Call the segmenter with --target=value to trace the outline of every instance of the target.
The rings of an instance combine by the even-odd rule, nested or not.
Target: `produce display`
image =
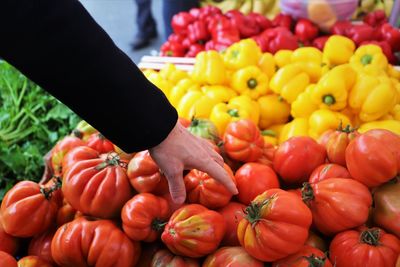
[[[233,195],[211,175],[196,169],[185,170],[182,175],[187,197],[183,204],[174,203],[170,195],[167,178],[147,150],[127,154],[85,121],[74,123],[75,128],[57,132],[56,142],[46,157],[46,168],[43,176],[10,184],[0,204],[0,266],[89,267],[231,266],[375,267],[400,267],[400,72],[397,68],[394,53],[400,50],[400,32],[387,23],[384,11],[380,10],[365,14],[363,23],[333,22],[327,33],[305,18],[295,20],[289,15],[279,14],[270,21],[266,16],[276,12],[279,1],[239,1],[220,1],[214,4],[223,9],[238,9],[222,12],[220,8],[208,6],[176,14],[171,22],[175,32],[161,48],[162,55],[195,57],[191,72],[180,70],[176,64],[166,64],[161,70],[143,69],[144,75],[162,91],[178,113],[180,123],[192,134],[207,141],[224,160],[224,168],[237,187],[239,194]],[[15,93],[31,83],[0,63],[0,85]],[[18,118],[24,114],[15,110],[10,114]],[[11,94],[11,101],[25,98]],[[303,6],[308,1],[296,1]],[[6,121],[0,116],[0,125]],[[294,1],[280,1],[287,4]]]

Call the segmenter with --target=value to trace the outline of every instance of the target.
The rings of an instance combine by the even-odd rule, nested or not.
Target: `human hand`
[[[188,131],[178,122],[163,142],[149,150],[150,154],[161,170],[165,175],[168,181],[170,193],[174,202],[179,203],[183,203],[186,198],[186,192],[183,177],[183,170],[196,169],[207,173],[212,177],[220,182],[233,194],[239,193],[234,183],[223,167],[224,162],[222,157],[215,151],[210,143],[205,140],[193,135]]]

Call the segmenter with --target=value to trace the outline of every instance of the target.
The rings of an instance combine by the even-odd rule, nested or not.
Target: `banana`
[[[252,11],[260,14],[264,14],[269,10],[267,2],[263,0],[254,0],[253,3]],[[273,2],[272,0],[268,2]]]
[[[243,3],[239,9],[242,13],[247,15],[248,14],[251,12],[252,12],[253,8],[253,0],[244,0],[244,2]]]

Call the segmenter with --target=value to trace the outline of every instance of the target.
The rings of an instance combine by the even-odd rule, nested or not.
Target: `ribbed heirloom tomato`
[[[203,264],[203,267],[217,267],[224,266],[235,267],[233,266],[242,267],[240,266],[247,267],[263,267],[264,263],[254,258],[247,253],[245,249],[239,246],[234,247],[224,247],[220,248],[216,251],[208,256]]]
[[[17,261],[16,261],[14,257],[7,253],[3,251],[0,251],[0,266],[11,267],[18,267]]]
[[[329,134],[326,145],[327,156],[329,161],[343,166],[346,166],[345,152],[348,145],[351,141],[361,134],[355,130],[357,129],[350,128],[350,125],[348,125],[343,129],[341,124],[338,129]]]
[[[88,138],[87,142],[87,146],[94,149],[100,153],[106,153],[113,152],[114,150],[114,146],[112,142],[107,139],[100,133],[94,133]]]
[[[323,180],[331,178],[351,178],[350,174],[346,168],[340,165],[332,163],[326,163],[328,164],[323,164],[317,167],[311,174],[309,180],[310,183],[316,183]]]
[[[55,233],[55,230],[49,230],[37,236],[36,236],[30,241],[28,251],[28,255],[35,256],[37,256],[42,259],[51,264],[55,264],[51,252],[51,245],[52,239]]]
[[[310,230],[309,235],[305,243],[305,244],[318,249],[322,251],[326,251],[328,250],[328,246],[326,241],[316,234]]]
[[[348,146],[346,150],[346,159],[347,167],[352,177],[357,180],[370,187],[378,186],[388,181],[393,178],[399,173],[400,167],[400,137],[394,133],[387,130],[379,129],[371,130],[355,138]]]
[[[64,196],[70,205],[77,210],[83,212],[84,214],[100,218],[113,218],[120,215],[120,212],[123,206],[132,196],[133,192],[126,174],[126,167],[116,154],[110,152],[105,159],[99,158],[79,161],[69,167],[64,176],[62,188]]]
[[[58,204],[51,196],[53,191],[58,190],[58,186],[53,188],[49,188],[43,187],[36,183],[31,181],[23,181],[18,183],[6,193],[1,205],[1,209],[3,228],[9,234],[18,237],[30,237],[43,232],[48,229],[55,220],[58,208]]]
[[[224,219],[220,214],[201,205],[197,204],[191,204],[184,206],[173,213],[161,236],[162,240],[173,253],[179,255],[196,258],[204,256],[210,253],[216,249],[220,243],[225,233],[226,227]]]
[[[65,267],[87,267],[91,266],[112,267],[131,267],[135,265],[140,254],[140,246],[138,242],[132,241],[112,222],[108,220],[100,220],[90,221],[83,217],[66,224],[58,229],[52,241],[51,247],[53,258],[58,265]]]
[[[269,189],[275,188],[279,188],[279,183],[278,178],[273,169],[270,167],[260,163],[246,163],[236,171],[235,176],[238,191],[239,191],[238,195],[236,196],[240,202],[248,206],[252,200],[258,195]]]
[[[314,169],[325,162],[326,154],[325,148],[309,137],[301,136],[299,137],[293,137],[281,144],[275,153],[274,160],[274,168],[275,170],[283,180],[289,184],[299,184],[308,181],[310,175]]]
[[[131,159],[128,165],[127,175],[131,184],[136,191],[140,193],[152,193],[158,195],[162,195],[168,192],[168,183],[165,177],[161,172],[159,168],[152,158],[147,150],[138,153]]]
[[[303,200],[310,208],[312,212],[313,222],[319,231],[326,235],[330,235],[359,226],[366,222],[369,214],[369,210],[372,203],[372,198],[371,194],[366,186],[355,180],[351,179],[335,178],[331,178],[313,184],[305,183],[302,189],[302,194]]]
[[[224,148],[229,157],[235,160],[246,162],[253,162],[258,160],[262,156],[264,147],[264,140],[257,126],[251,120],[245,119],[229,123],[225,131],[223,138],[224,144]]]
[[[201,204],[206,207],[211,209],[215,209],[220,208],[228,204],[232,197],[232,193],[227,190],[225,186],[210,176],[206,173],[198,170],[197,169],[193,169],[184,177],[184,181],[187,193],[187,198],[190,203],[196,203]],[[227,172],[232,180],[232,181],[236,183],[233,173],[229,166],[225,164],[224,167]]]
[[[101,154],[99,152],[87,146],[79,146],[70,150],[64,157],[62,163],[62,167],[63,173],[66,173],[67,169],[79,161],[98,158]]]
[[[64,201],[63,206],[60,207],[57,213],[56,223],[57,227],[59,227],[66,223],[71,221],[74,219],[77,212],[78,211],[68,204],[64,199]]]
[[[237,234],[240,243],[250,255],[262,261],[274,261],[285,257],[298,251],[303,245],[307,238],[312,219],[311,212],[298,196],[280,189],[270,189],[256,197],[246,209],[246,216],[240,221]]]
[[[53,267],[51,264],[37,256],[28,256],[21,258],[18,262],[18,267]]]
[[[237,235],[237,231],[238,225],[242,218],[245,216],[244,211],[246,207],[246,206],[240,203],[236,202],[230,202],[225,206],[218,210],[217,210],[223,217],[226,223],[226,232],[222,241],[221,244],[225,246],[239,246],[240,244]]]
[[[19,246],[19,239],[6,233],[4,229],[3,228],[1,214],[0,212],[0,251],[3,251],[13,255],[16,253]]]
[[[131,240],[140,241],[153,242],[158,238],[168,220],[169,208],[167,200],[149,193],[141,193],[136,195],[124,205],[121,213],[122,225],[124,231]]]
[[[62,166],[62,162],[64,157],[67,153],[67,152],[76,147],[85,145],[85,142],[81,139],[75,136],[66,136],[55,145],[51,152],[51,162],[53,170],[55,175],[61,175],[63,171]]]
[[[169,250],[165,249],[160,249],[162,250],[157,251],[152,260],[150,267],[170,266],[173,267],[199,267],[200,265],[197,260],[185,257],[178,256],[171,253]]]
[[[376,227],[372,228],[360,227],[360,229],[345,231],[335,236],[330,245],[330,260],[335,263],[337,267],[391,267],[395,266],[396,260],[400,253],[400,240],[393,235],[388,234],[383,230]]]
[[[307,245],[304,245],[298,252],[278,261],[274,262],[271,267],[328,267],[332,267],[332,264],[325,254],[325,253],[318,249]]]

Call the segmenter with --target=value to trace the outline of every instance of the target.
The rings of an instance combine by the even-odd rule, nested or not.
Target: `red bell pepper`
[[[290,32],[287,28],[283,27],[276,27],[278,28],[268,29],[262,33],[268,40],[268,51],[274,54],[275,53],[279,50],[287,49],[290,50],[294,50],[298,48],[299,47],[298,38]]]
[[[306,43],[310,42],[315,38],[317,37],[319,30],[317,26],[314,23],[307,19],[299,19],[295,27],[295,34],[301,42]]]
[[[195,21],[195,19],[192,15],[187,12],[178,12],[180,13],[176,14],[172,17],[171,24],[173,31],[178,34],[186,34],[187,32],[188,25],[189,25]]]
[[[213,41],[220,44],[228,45],[228,46],[236,42],[240,41],[240,38],[239,33],[237,29],[232,27],[231,29],[228,29],[221,31],[214,32],[212,36]]]
[[[252,39],[255,40],[255,41],[262,51],[263,53],[268,51],[269,45],[269,41],[267,36],[265,35],[267,34],[258,34],[260,35],[253,36]]]
[[[241,38],[247,38],[256,35],[260,32],[260,29],[254,17],[246,16],[244,14],[237,10],[230,10],[225,14],[230,20],[233,26],[234,27],[238,29],[240,34]]]
[[[183,56],[186,54],[186,50],[184,46],[181,44],[176,42],[168,41],[162,45],[160,49],[161,51],[161,55],[164,56],[182,57]]]
[[[211,38],[210,34],[207,28],[206,22],[203,20],[197,20],[188,26],[188,37],[192,44],[193,43],[201,43],[203,44]]]
[[[312,41],[312,46],[317,48],[322,51],[325,45],[325,44],[329,38],[331,36],[321,36],[317,38]]]
[[[362,25],[352,25],[352,26],[347,32],[347,36],[353,40],[356,44],[357,46],[361,44],[363,42],[375,39],[376,33],[375,29],[373,28],[369,25],[365,24],[360,24]]]
[[[205,50],[205,49],[204,45],[203,45],[196,43],[194,44],[192,44],[189,48],[188,52],[186,53],[185,57],[196,57],[197,54]]]
[[[386,41],[388,42],[391,47],[393,52],[396,52],[400,50],[400,33],[399,29],[395,28],[391,25],[388,23],[384,23],[386,24],[382,24],[379,28],[379,40]]]
[[[263,15],[256,13],[252,12],[247,15],[248,17],[252,17],[256,22],[258,25],[260,29],[260,31],[263,31],[272,27],[272,22]]]
[[[222,10],[215,6],[207,5],[207,6],[200,8],[199,19],[205,19],[207,20],[213,17],[213,16],[222,14]]]
[[[377,41],[371,40],[373,41],[367,41],[362,43],[361,45],[374,44],[380,46],[383,52],[387,58],[390,63],[395,64],[396,64],[396,58],[389,43],[385,41]]]
[[[189,49],[189,48],[192,44],[191,39],[190,41],[189,37],[187,37],[180,43],[182,44],[184,48]]]
[[[347,21],[338,21],[331,27],[330,32],[331,34],[336,35],[340,35],[347,36],[347,33],[348,31],[352,26],[351,22]]]
[[[193,17],[197,19],[198,18],[199,18],[201,11],[201,9],[199,8],[191,8],[189,11],[189,12]]]
[[[225,50],[226,48],[230,46],[230,45],[219,43],[213,40],[208,41],[205,45],[205,50],[215,50],[220,52]]]
[[[207,27],[209,32],[212,34],[215,32],[227,30],[229,30],[233,27],[231,22],[228,18],[223,15],[216,15],[211,18],[208,21]]]
[[[182,34],[179,34],[173,33],[168,37],[168,41],[174,42],[181,43],[185,40],[186,36]]]
[[[294,23],[293,18],[289,15],[287,15],[280,13],[272,20],[272,25],[275,27],[283,27],[289,29],[287,30],[291,30]]]
[[[363,20],[364,22],[365,23],[373,27],[377,27],[385,23],[387,23],[387,18],[385,12],[382,10],[376,10],[376,11],[369,13],[365,16]]]

